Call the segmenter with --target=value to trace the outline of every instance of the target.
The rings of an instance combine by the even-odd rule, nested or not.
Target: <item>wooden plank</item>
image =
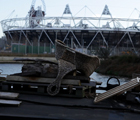
[[[18,106],[23,102],[21,101],[9,100],[0,99],[0,104],[5,105],[11,105]]]
[[[97,95],[97,100],[95,97],[96,101],[95,99],[96,103],[98,100],[98,102],[112,96],[118,94],[122,93],[128,90],[129,89],[130,89],[138,83],[136,83],[134,84],[135,81],[132,82],[134,83],[130,82],[132,83],[128,82],[130,83],[126,85],[127,84],[125,84],[121,86],[116,87],[107,91],[108,92],[103,93],[98,96]]]
[[[9,88],[7,87],[7,89],[3,89],[1,90],[7,91],[18,92],[20,93],[35,94],[48,95],[46,89],[46,87],[50,84],[36,83],[32,82],[31,84],[31,82],[27,82],[13,81],[5,81],[2,86],[9,86],[13,86],[12,88],[10,87]],[[58,96],[73,97],[82,98],[84,96],[84,92],[85,88],[84,86],[80,86],[66,85],[61,85],[60,87],[60,91],[58,95]],[[24,89],[24,86],[26,86],[26,85],[30,88]],[[16,85],[20,88],[16,88],[16,89],[13,87]],[[36,87],[35,89],[32,87]]]
[[[140,78],[135,78],[137,79],[132,79],[132,80],[120,86],[118,86],[105,92],[106,93],[99,94],[96,98],[95,96],[94,102],[96,103],[103,100],[115,95],[118,94],[122,93],[135,87],[140,85]]]
[[[5,81],[7,79],[5,77],[1,77],[0,75],[0,81]]]
[[[19,81],[30,82],[34,82],[47,83],[51,83],[56,79],[54,78],[47,78],[33,77],[26,77],[16,76],[12,76],[8,75],[6,79],[8,81]],[[80,85],[80,83],[81,85],[80,80],[65,79],[63,79],[62,82],[62,84],[71,85]]]
[[[0,92],[0,97],[3,98],[17,98],[19,95],[19,93],[15,93],[7,92]]]

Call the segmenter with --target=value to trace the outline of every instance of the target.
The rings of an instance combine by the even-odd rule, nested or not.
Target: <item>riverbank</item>
[[[96,72],[101,73],[107,75],[112,75],[119,76],[128,77],[132,78],[132,75],[135,73],[140,74],[140,57],[131,55],[125,55],[123,56],[117,56],[111,57],[105,60],[101,60],[101,64],[96,70]]]
[[[97,73],[100,73],[106,75],[112,75],[117,76],[128,77],[132,78],[132,74],[136,73],[139,74],[140,74],[140,57],[132,55],[125,55],[123,56],[114,56],[109,58],[105,60],[101,60],[101,64],[100,65],[96,70]],[[26,62],[21,62],[13,61],[14,58],[21,58],[25,59],[23,58],[34,59],[41,59],[48,60],[56,62],[56,59],[54,54],[38,54],[40,55],[34,54],[29,54],[25,55],[19,54],[3,53],[0,53],[0,63],[24,63]]]
[[[53,61],[55,62],[56,60],[55,56],[53,55],[55,54],[38,54],[40,55],[34,54],[29,54],[25,55],[19,54],[3,53],[0,53],[0,63],[20,63],[16,61],[13,61],[14,58],[21,58],[25,59],[23,58],[34,59],[41,59]]]
[[[19,62],[12,60],[15,58],[19,58],[26,59],[24,58],[33,59],[40,59],[52,61],[56,62],[56,58],[54,57],[22,57],[16,56],[10,57],[0,56],[0,63],[25,63],[23,62],[17,61]]]

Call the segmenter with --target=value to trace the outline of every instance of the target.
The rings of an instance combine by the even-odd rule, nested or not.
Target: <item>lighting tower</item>
[[[29,25],[30,27],[34,27],[38,26],[38,25],[40,22],[43,16],[44,17],[46,13],[46,8],[44,0],[40,0],[42,1],[43,9],[42,11],[41,5],[40,7],[39,5],[36,11],[35,6],[36,0],[33,0],[32,2],[28,16],[29,16]]]

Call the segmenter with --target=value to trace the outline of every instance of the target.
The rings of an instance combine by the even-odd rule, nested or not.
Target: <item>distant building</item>
[[[30,54],[30,53],[34,54],[55,53],[55,39],[58,39],[64,42],[68,46],[80,52],[88,54],[92,54],[104,47],[105,48],[110,49],[110,55],[114,55],[119,54],[126,51],[132,51],[137,54],[140,54],[140,25],[139,19],[118,18],[114,18],[109,10],[108,6],[106,4],[100,17],[95,16],[87,17],[73,16],[71,11],[69,5],[66,5],[63,14],[64,15],[51,17],[46,15],[46,9],[45,4],[43,0],[41,0],[43,7],[38,7],[36,10],[35,3],[36,2],[32,2],[28,15],[24,18],[14,18],[6,19],[1,21],[2,28],[7,40],[8,49],[12,51],[11,52],[15,53]]]

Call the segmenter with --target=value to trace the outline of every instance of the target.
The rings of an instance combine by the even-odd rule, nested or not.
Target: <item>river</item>
[[[0,76],[4,76],[16,73],[20,73],[21,71],[21,67],[22,69],[23,64],[14,64],[16,63],[10,64],[12,63],[8,64],[7,63],[5,64],[0,64],[0,69],[3,71]],[[93,78],[91,80],[95,79],[94,80],[101,82],[102,82],[102,86],[101,84],[102,87],[106,87],[107,80],[111,77],[111,76],[99,74],[99,73],[94,72],[90,77],[91,78]],[[125,83],[129,80],[130,80],[130,79],[122,77],[118,77],[120,81],[120,84],[124,84]],[[109,83],[115,84],[118,83],[116,79],[112,79]]]

